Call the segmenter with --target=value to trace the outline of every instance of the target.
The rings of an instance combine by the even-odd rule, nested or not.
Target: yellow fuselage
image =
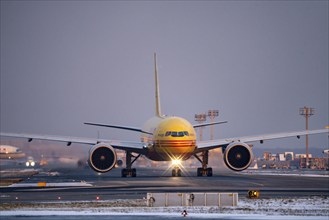
[[[146,155],[149,159],[159,161],[182,160],[186,160],[192,155],[195,150],[196,146],[196,135],[195,130],[191,124],[186,120],[182,118],[176,117],[168,117],[164,118],[153,118],[145,125],[149,131],[154,135],[150,136],[143,136],[142,140],[148,144],[147,153]]]

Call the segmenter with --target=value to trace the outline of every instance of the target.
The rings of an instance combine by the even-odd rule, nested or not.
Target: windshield
[[[167,131],[165,135],[165,136],[180,137],[189,136],[189,135],[188,131]]]

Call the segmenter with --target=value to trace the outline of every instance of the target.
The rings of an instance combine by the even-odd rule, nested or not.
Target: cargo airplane
[[[69,147],[72,143],[87,144],[92,145],[89,151],[88,162],[91,168],[97,172],[104,173],[113,169],[118,162],[116,149],[126,151],[125,168],[122,169],[122,177],[136,177],[136,170],[133,166],[134,162],[142,155],[153,161],[172,161],[174,162],[186,160],[193,156],[202,164],[197,170],[197,176],[212,176],[212,168],[208,166],[208,159],[209,151],[218,148],[222,148],[224,160],[227,167],[235,171],[241,171],[247,169],[251,163],[253,158],[252,148],[247,143],[258,141],[261,143],[266,140],[290,137],[298,137],[305,135],[323,133],[328,133],[329,129],[324,129],[281,133],[253,136],[232,138],[204,141],[197,140],[195,128],[217,124],[226,123],[226,121],[193,125],[182,117],[165,116],[161,113],[159,91],[159,86],[156,59],[156,54],[154,54],[155,94],[155,100],[156,114],[146,122],[142,128],[114,125],[109,125],[97,123],[84,123],[90,125],[128,130],[141,133],[141,141],[135,142],[109,140],[105,139],[67,137],[59,136],[37,135],[6,133],[1,133],[1,136],[27,138],[29,142],[35,139],[65,142]],[[182,176],[181,167],[177,164],[172,167],[172,176]]]
[[[9,160],[12,159],[17,159],[24,158],[26,155],[18,148],[13,146],[7,145],[0,145],[0,159],[5,159]]]

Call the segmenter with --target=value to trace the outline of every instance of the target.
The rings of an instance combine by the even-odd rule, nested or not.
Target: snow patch
[[[141,199],[139,200],[120,200],[84,202],[49,203],[21,204],[1,204],[0,209],[0,216],[42,216],[54,215],[58,216],[73,215],[147,215],[157,216],[158,215],[175,216],[180,215],[183,210],[187,210],[189,217],[204,218],[231,216],[238,216],[242,219],[255,219],[267,216],[266,219],[278,219],[282,217],[296,216],[300,219],[307,217],[316,217],[316,219],[328,219],[329,213],[329,197],[310,197],[308,198],[293,198],[259,199],[253,199],[241,198],[237,207],[150,207],[146,207],[146,201]]]

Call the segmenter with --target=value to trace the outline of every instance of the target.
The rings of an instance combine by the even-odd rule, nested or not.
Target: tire
[[[121,176],[123,177],[127,177],[127,169],[122,169],[121,172]]]
[[[172,172],[172,176],[175,177],[176,177],[177,174],[175,169],[173,169]]]
[[[210,177],[213,175],[212,168],[207,168],[207,172],[206,170],[207,174],[207,176]]]
[[[197,168],[197,176],[202,176],[202,168]]]
[[[137,176],[137,172],[135,168],[131,170],[132,174],[132,177],[136,177]]]
[[[182,173],[180,169],[179,169],[177,173],[177,176],[181,177],[182,175]]]

